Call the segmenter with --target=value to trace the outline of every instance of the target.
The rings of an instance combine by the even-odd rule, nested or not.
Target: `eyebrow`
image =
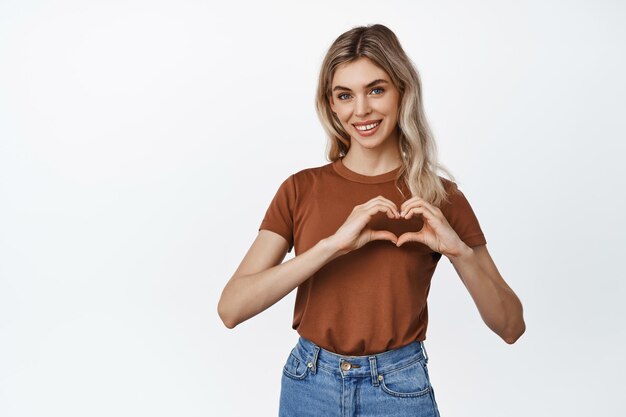
[[[388,83],[388,81],[384,79],[377,79],[364,86],[364,88],[368,88],[372,87],[377,84],[382,83]],[[332,91],[342,90],[343,91],[352,91],[352,90],[346,87],[338,85],[334,87]]]

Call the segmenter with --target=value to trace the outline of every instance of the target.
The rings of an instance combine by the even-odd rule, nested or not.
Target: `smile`
[[[372,136],[376,134],[380,125],[382,122],[382,120],[379,120],[379,121],[365,125],[353,125],[357,131],[359,136],[363,137],[367,137]]]
[[[380,124],[380,121],[367,125],[363,126],[359,126],[355,125],[355,128],[360,131],[367,131],[371,130]]]

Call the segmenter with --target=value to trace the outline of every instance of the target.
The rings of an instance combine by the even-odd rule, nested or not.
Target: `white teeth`
[[[364,126],[355,126],[358,130],[365,131],[370,130],[377,126],[380,122],[377,122],[372,124]]]

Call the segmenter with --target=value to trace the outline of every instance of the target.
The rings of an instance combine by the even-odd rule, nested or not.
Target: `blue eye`
[[[346,95],[350,96],[349,95],[348,93],[342,93],[337,96],[338,99],[342,101],[346,99],[341,98]],[[383,93],[385,90],[382,88],[381,88],[378,87],[371,90],[372,91],[380,90],[380,93],[374,95],[379,95]]]

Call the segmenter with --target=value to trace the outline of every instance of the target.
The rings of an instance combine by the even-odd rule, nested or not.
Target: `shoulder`
[[[332,163],[328,163],[320,166],[317,166],[304,168],[298,171],[294,172],[289,176],[296,186],[304,186],[311,185],[315,183],[323,180],[331,175],[333,170],[332,167]]]
[[[293,173],[292,175],[299,178],[314,177],[320,176],[332,170],[332,163],[327,163],[323,165],[305,168]]]
[[[453,191],[453,190],[458,189],[457,183],[449,179],[439,175],[438,176],[443,186],[447,193],[448,192]]]
[[[446,194],[445,198],[440,205],[440,209],[445,212],[450,211],[455,211],[463,208],[469,205],[469,203],[465,194],[459,187],[459,185],[454,181],[444,177],[440,176],[438,177],[440,178]]]
[[[449,179],[439,175],[439,178],[443,186],[444,190],[446,194],[446,197],[442,203],[442,206],[450,205],[454,199],[455,195],[459,193],[460,191],[458,187],[457,183]]]
[[[324,178],[329,178],[328,174],[329,170],[333,170],[330,163],[325,165],[305,168],[294,172],[288,173],[282,180],[278,188],[277,195],[281,195],[290,200],[296,200],[308,193],[309,190],[313,190],[319,188],[325,182]]]

